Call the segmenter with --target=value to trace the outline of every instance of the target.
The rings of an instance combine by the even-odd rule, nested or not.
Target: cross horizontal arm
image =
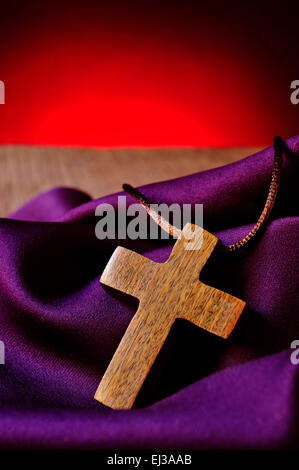
[[[146,289],[149,278],[155,267],[156,263],[135,252],[122,247],[117,247],[114,252],[101,277],[100,282],[103,284],[140,299],[141,295]]]
[[[212,333],[218,336],[225,338],[229,336],[242,312],[246,304],[241,300],[229,294],[199,282],[197,288],[195,286],[194,295],[190,296],[186,311],[182,315],[183,318]]]

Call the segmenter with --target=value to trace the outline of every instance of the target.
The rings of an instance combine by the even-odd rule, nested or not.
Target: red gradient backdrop
[[[265,145],[270,144],[274,135],[279,134],[286,138],[299,132],[299,107],[290,103],[290,82],[299,78],[298,55],[299,6],[277,5],[273,2],[212,2],[148,2],[142,3],[82,1],[35,1],[21,2],[3,0],[0,5],[0,79],[6,84],[6,104],[0,106],[0,143],[19,143],[108,147],[131,147]]]

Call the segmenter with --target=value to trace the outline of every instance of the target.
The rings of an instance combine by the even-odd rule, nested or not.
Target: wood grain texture
[[[20,146],[0,146],[0,217],[4,217],[34,196],[41,192],[57,186],[71,186],[85,191],[95,198],[120,191],[123,183],[128,182],[137,187],[149,183],[173,178],[219,166],[238,160],[258,150],[254,148],[210,149],[119,149],[105,150],[73,148],[34,147]]]
[[[181,236],[177,241],[169,258],[165,263],[156,263],[136,253],[121,247],[116,249],[103,273],[100,283],[126,293],[139,299],[139,307],[117,349],[102,379],[95,395],[96,400],[114,409],[128,409],[132,407],[139,391],[159,352],[165,341],[176,318],[183,318],[216,335],[227,338],[234,327],[246,303],[228,294],[204,284],[199,280],[200,272],[220,241],[215,236],[203,230],[201,238],[197,237],[192,251],[185,248],[196,228],[193,224],[186,224]]]

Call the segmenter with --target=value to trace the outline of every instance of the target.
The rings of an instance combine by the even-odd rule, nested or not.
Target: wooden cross
[[[202,229],[203,238],[197,242],[197,249],[189,250],[185,249],[186,242],[190,242],[196,226],[186,224],[181,236],[177,241],[168,260],[164,263],[157,263],[123,247],[117,247],[102,275],[100,283],[126,293],[140,300],[139,307],[127,329],[102,379],[95,395],[96,400],[114,409],[128,409],[132,407],[139,391],[169,333],[176,318],[183,318],[216,335],[227,339],[245,306],[244,302],[226,293],[206,285],[199,280],[199,274],[219,242],[215,236]]]

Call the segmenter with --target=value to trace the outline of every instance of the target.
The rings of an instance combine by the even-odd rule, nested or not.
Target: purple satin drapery
[[[131,299],[105,291],[99,283],[101,273],[115,247],[120,243],[156,261],[166,261],[173,245],[173,241],[100,241],[95,236],[95,207],[102,202],[117,205],[117,195],[112,195],[93,201],[85,194],[74,189],[58,188],[38,196],[8,218],[0,220],[0,339],[5,345],[5,365],[0,365],[0,446],[22,448],[56,448],[155,449],[284,448],[297,446],[299,431],[299,366],[291,364],[291,342],[299,338],[298,259],[298,219],[297,215],[299,136],[286,141],[292,153],[284,156],[281,185],[276,205],[266,229],[247,251],[236,256],[218,257],[211,261],[203,274],[205,282],[231,293],[247,302],[247,307],[229,340],[215,337],[186,322],[177,321],[140,395],[136,408],[129,411],[113,411],[95,401],[93,397],[98,384],[136,309]],[[273,161],[273,147],[240,161],[217,169],[143,187],[144,194],[154,203],[204,203],[204,227],[229,244],[241,239],[255,223],[264,204],[269,185]],[[135,202],[129,195],[128,202]]]

